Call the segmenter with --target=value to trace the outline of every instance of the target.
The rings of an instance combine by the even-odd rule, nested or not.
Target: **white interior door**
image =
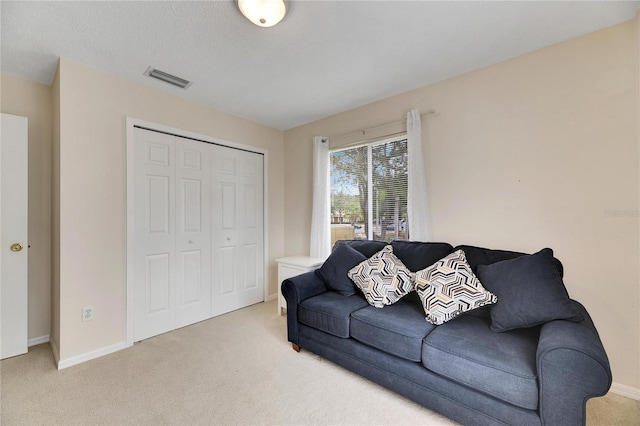
[[[28,352],[28,249],[28,120],[24,117],[2,114],[0,125],[1,130],[0,169],[0,249],[0,323],[0,358],[7,358]]]
[[[263,245],[263,155],[219,146],[212,146],[213,180],[212,211],[212,282],[213,312],[214,316],[262,301],[264,288]]]
[[[135,308],[133,334],[137,341],[175,329],[176,274],[175,237],[175,147],[174,136],[156,132],[152,132],[135,128],[135,165],[134,188],[135,193],[134,216],[134,304]]]
[[[177,157],[176,172],[176,283],[176,328],[211,318],[211,279],[210,252],[211,248],[210,203],[211,158],[209,145],[198,141],[176,137],[176,153]]]

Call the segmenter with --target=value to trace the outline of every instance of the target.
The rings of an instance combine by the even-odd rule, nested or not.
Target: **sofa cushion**
[[[367,258],[369,258],[384,248],[388,244],[384,241],[368,240],[339,240],[334,244],[334,248],[340,244],[346,244],[360,252]]]
[[[428,369],[447,378],[504,401],[526,409],[538,409],[538,388],[536,374],[536,352],[539,334],[538,328],[516,330],[504,333],[495,333],[490,330],[489,319],[466,315],[438,327],[425,337],[422,354],[422,363]]]
[[[333,335],[338,337],[349,338],[349,323],[351,313],[369,305],[360,295],[356,295],[345,297],[333,291],[328,291],[319,295],[303,300],[298,307],[298,318],[301,323]]]
[[[428,321],[433,324],[440,325],[455,318],[461,314],[488,304],[495,303],[497,299],[495,295],[485,289],[475,275],[466,261],[464,252],[459,250],[439,260],[432,265],[416,273],[415,278],[416,291],[420,297]]]
[[[422,349],[422,340],[435,326],[425,321],[422,309],[416,293],[412,293],[398,302],[381,310],[370,306],[354,312],[351,317],[350,331],[351,337],[363,343],[383,351],[411,361],[420,362]]]
[[[523,255],[526,253],[502,250],[497,250],[474,246],[465,245],[461,245],[454,248],[454,250],[464,250],[467,261],[475,273],[479,265],[486,265],[501,261],[515,258]]]
[[[451,253],[453,249],[451,245],[447,243],[420,242],[412,241],[395,240],[391,242],[393,248],[393,252],[403,263],[410,271],[415,272],[431,265],[440,259]]]
[[[316,270],[316,274],[321,277],[327,286],[333,290],[344,296],[349,296],[356,294],[357,290],[353,282],[347,275],[348,271],[361,262],[367,259],[363,254],[346,244],[341,243],[334,245],[333,251],[320,268]]]
[[[478,274],[485,287],[498,296],[498,302],[491,309],[491,330],[498,332],[536,326],[552,320],[561,319],[576,321],[581,321],[584,317],[571,303],[562,279],[554,263],[553,250],[546,248],[537,253],[478,267]]]
[[[392,245],[388,245],[380,251],[358,265],[349,271],[348,275],[362,291],[370,305],[380,308],[394,303],[414,289],[413,279],[413,275],[406,267],[393,253]]]
[[[489,265],[501,261],[513,259],[528,254],[526,253],[502,250],[497,250],[474,246],[466,245],[460,245],[454,248],[454,250],[458,250],[460,249],[464,251],[468,262],[474,272],[477,273],[477,269],[479,265]],[[554,265],[555,265],[562,278],[564,272],[562,263],[557,259],[554,258]]]

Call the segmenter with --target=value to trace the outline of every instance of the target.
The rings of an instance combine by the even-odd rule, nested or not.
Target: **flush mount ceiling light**
[[[255,24],[262,27],[270,27],[275,25],[282,20],[286,13],[286,6],[284,0],[237,0],[238,6],[242,14],[248,19]]]

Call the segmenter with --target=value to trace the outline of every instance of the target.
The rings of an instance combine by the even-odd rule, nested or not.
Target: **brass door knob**
[[[11,245],[10,249],[14,252],[18,252],[22,250],[23,248],[23,246],[19,243],[15,243]]]

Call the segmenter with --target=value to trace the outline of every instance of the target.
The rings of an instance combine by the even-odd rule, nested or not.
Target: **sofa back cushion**
[[[391,242],[393,248],[393,252],[404,264],[412,273],[426,268],[453,252],[453,248],[449,243],[408,241],[400,240],[395,240]]]
[[[423,242],[399,240],[395,240],[390,243],[393,248],[393,252],[411,272],[415,272],[431,265],[454,251],[452,246],[448,243],[434,242]],[[353,248],[369,258],[384,248],[388,243],[382,241],[368,240],[339,240],[335,242],[332,250],[336,250],[340,245],[344,244]]]
[[[363,254],[367,258],[369,258],[384,248],[388,244],[382,241],[364,240],[339,240],[335,242],[332,250],[335,250],[340,244],[344,244],[348,245]]]
[[[480,265],[489,265],[498,262],[513,259],[527,254],[526,253],[502,250],[496,250],[474,246],[466,245],[460,245],[454,248],[454,250],[464,250],[468,264],[472,267],[473,272],[477,274],[477,267]],[[558,259],[554,258],[554,264],[561,277],[563,277],[563,265]]]

